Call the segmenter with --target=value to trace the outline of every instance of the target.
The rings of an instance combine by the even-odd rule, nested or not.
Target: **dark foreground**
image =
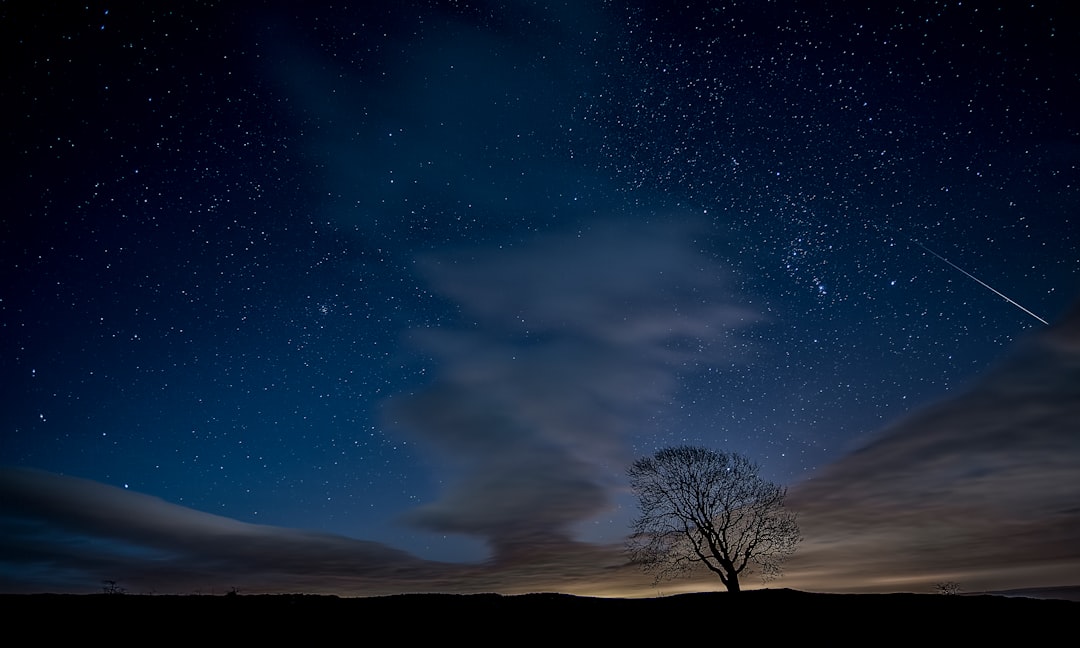
[[[539,642],[601,640],[607,645],[638,645],[658,640],[675,643],[740,639],[769,646],[779,639],[825,640],[832,645],[872,645],[907,640],[936,644],[947,638],[960,640],[1016,638],[1027,645],[1059,643],[1053,640],[1072,636],[1080,619],[1080,602],[990,595],[971,596],[916,594],[847,595],[809,593],[782,589],[748,591],[740,594],[702,593],[651,599],[603,599],[551,594],[513,596],[416,594],[370,598],[299,595],[170,596],[166,595],[0,595],[0,605],[10,634],[28,628],[36,641],[69,638],[96,643],[100,641],[167,643],[171,645],[180,640],[221,642],[267,639],[275,644],[287,641],[313,645],[343,641],[383,645],[389,640],[408,644],[425,639],[453,643],[463,639],[474,645],[533,645]]]

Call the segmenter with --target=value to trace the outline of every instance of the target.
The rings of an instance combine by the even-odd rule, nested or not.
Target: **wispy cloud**
[[[695,250],[688,226],[600,226],[589,231],[541,237],[523,248],[502,251],[468,250],[425,258],[421,268],[437,291],[460,305],[463,321],[476,323],[469,328],[416,331],[415,342],[438,359],[441,373],[424,391],[392,402],[387,415],[434,455],[434,464],[447,467],[449,485],[438,500],[414,510],[407,519],[432,531],[470,534],[486,539],[501,559],[527,548],[572,541],[572,526],[608,508],[624,467],[632,458],[628,440],[654,408],[670,399],[681,361],[735,356],[730,337],[758,317],[731,298],[717,303],[715,295],[729,294],[727,271]]]
[[[420,561],[405,553],[375,543],[312,532],[250,524],[168,503],[161,499],[83,479],[18,468],[6,468],[0,473],[6,561],[4,577],[12,590],[28,570],[44,570],[58,589],[83,588],[101,578],[111,578],[146,591],[158,588],[184,592],[215,585],[221,587],[267,583],[305,583],[319,590],[342,579],[385,578],[392,575],[406,583],[425,574]]]
[[[792,505],[803,512],[806,543],[791,563],[792,572],[828,570],[827,577],[850,588],[873,587],[881,579],[917,583],[926,588],[935,578],[959,580],[969,587],[1009,578],[1021,580],[1042,573],[1042,586],[1080,583],[1080,440],[1076,425],[1080,418],[1080,312],[1079,308],[1052,329],[1019,345],[1010,358],[964,393],[923,410],[887,428],[875,440],[831,466],[818,477],[792,490]]]
[[[157,498],[88,480],[21,468],[0,468],[0,550],[0,592],[94,592],[106,578],[133,593],[222,593],[234,587],[245,593],[329,593],[345,595],[385,595],[408,592],[497,592],[562,591],[599,595],[631,592],[648,584],[643,576],[625,561],[618,547],[580,544],[533,548],[527,561],[499,563],[456,564],[422,560],[378,543],[314,532],[244,523],[182,507]]]

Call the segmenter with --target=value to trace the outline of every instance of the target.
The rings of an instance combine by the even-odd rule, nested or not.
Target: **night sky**
[[[988,587],[1080,584],[1080,310],[1080,22],[1064,3],[900,2],[892,6],[805,2],[583,2],[422,0],[381,3],[214,2],[89,4],[14,2],[0,4],[4,168],[0,197],[0,591],[95,591],[106,578],[139,592],[300,591],[363,594],[409,591],[557,591],[640,595],[720,586],[714,578],[655,587],[620,551],[635,509],[624,472],[632,460],[666,445],[693,444],[750,455],[769,479],[788,485],[802,515],[805,544],[778,585],[825,591],[928,590],[936,579]],[[1003,547],[1047,562],[1031,568],[1001,565]]]

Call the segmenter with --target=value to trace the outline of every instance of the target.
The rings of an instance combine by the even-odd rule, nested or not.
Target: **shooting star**
[[[1024,312],[1039,321],[1045,325],[1049,325],[1048,322],[1031,311],[976,277],[962,268],[953,263],[946,258],[930,249],[918,241],[911,240],[918,246],[962,273]]]

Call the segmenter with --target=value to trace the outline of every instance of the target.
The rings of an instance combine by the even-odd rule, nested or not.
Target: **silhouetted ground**
[[[719,646],[735,639],[771,646],[779,640],[848,645],[892,645],[901,640],[930,644],[955,641],[1019,639],[1026,645],[1073,642],[1080,617],[1080,602],[991,595],[880,594],[876,595],[820,594],[781,589],[748,591],[740,594],[702,593],[651,599],[602,599],[553,594],[510,596],[416,594],[370,598],[300,595],[173,596],[169,595],[0,595],[0,602],[9,635],[32,637],[35,642],[68,638],[93,645],[109,641],[120,643],[235,642],[262,639],[280,643],[402,643],[409,645],[421,640],[452,644],[464,639],[470,645],[533,645],[544,642],[577,643],[586,640],[602,640],[604,645],[636,646],[660,641],[673,644],[704,642]]]

